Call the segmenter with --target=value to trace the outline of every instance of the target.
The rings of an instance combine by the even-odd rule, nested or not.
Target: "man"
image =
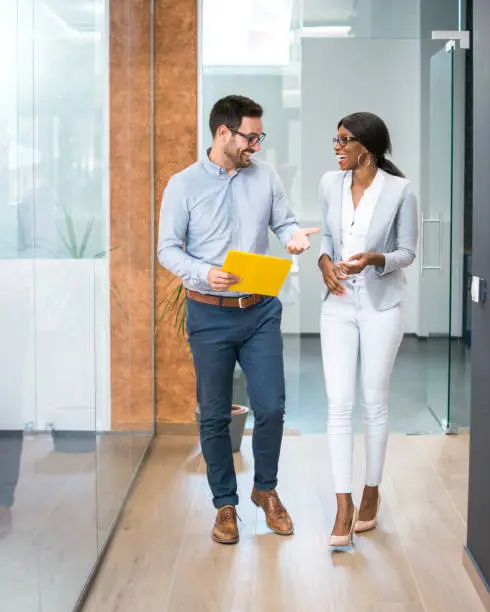
[[[285,390],[280,324],[282,307],[278,299],[238,293],[230,289],[240,279],[220,269],[230,249],[263,254],[268,252],[268,232],[269,226],[290,253],[298,254],[310,247],[309,234],[318,233],[318,229],[300,230],[277,173],[266,164],[252,159],[264,138],[261,105],[243,96],[227,96],[215,104],[209,117],[213,143],[204,160],[196,163],[171,178],[164,193],[160,219],[158,253],[160,263],[183,280],[187,293],[187,329],[196,372],[198,400],[201,414],[200,427],[201,447],[207,466],[207,475],[217,513],[212,538],[218,543],[235,544],[239,539],[235,507],[238,503],[237,488],[229,431],[231,416],[233,375],[237,360],[246,375],[255,423],[253,438],[255,473],[252,501],[264,510],[269,528],[282,536],[293,533],[293,524],[276,491],[278,464],[283,430]]]

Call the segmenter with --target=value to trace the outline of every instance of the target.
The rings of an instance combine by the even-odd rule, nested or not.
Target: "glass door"
[[[449,41],[430,58],[430,104],[426,138],[428,148],[427,181],[427,196],[421,200],[420,265],[421,309],[420,314],[420,335],[427,340],[422,346],[425,369],[427,407],[444,429],[449,424],[449,384],[451,301],[451,251],[453,187],[454,62],[454,41]]]
[[[421,217],[420,285],[421,295],[420,326],[421,336],[426,339],[423,349],[425,366],[426,398],[427,407],[446,433],[456,433],[456,426],[451,420],[451,414],[452,344],[462,336],[462,304],[460,298],[463,289],[459,286],[464,278],[459,272],[459,254],[462,235],[459,210],[462,205],[461,191],[459,187],[462,177],[458,165],[460,160],[455,158],[455,147],[463,144],[458,142],[459,130],[455,133],[455,64],[456,44],[454,40],[449,40],[430,57],[430,93],[429,116],[426,135],[428,153],[426,173],[427,179],[427,192],[422,204]]]

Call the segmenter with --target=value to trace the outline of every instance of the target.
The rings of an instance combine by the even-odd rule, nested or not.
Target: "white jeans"
[[[386,311],[376,311],[373,307],[362,281],[356,283],[351,281],[345,283],[346,292],[344,296],[329,295],[323,304],[321,316],[321,332],[323,364],[328,403],[328,433],[335,488],[336,493],[352,493],[352,459],[353,449],[352,420],[356,394],[357,365],[359,356],[361,371],[361,399],[364,416],[366,447],[366,484],[370,486],[380,485],[388,437],[388,405],[389,381],[398,349],[403,336],[403,316],[401,304]]]

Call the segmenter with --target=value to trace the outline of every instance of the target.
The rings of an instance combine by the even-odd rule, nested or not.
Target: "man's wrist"
[[[200,281],[204,283],[209,284],[209,273],[213,267],[212,265],[204,262],[200,262],[198,268],[198,278]]]

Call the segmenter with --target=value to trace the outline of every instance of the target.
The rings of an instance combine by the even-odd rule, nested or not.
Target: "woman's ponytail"
[[[386,172],[391,175],[400,177],[404,179],[404,175],[398,167],[391,161],[384,156],[382,156],[377,160],[377,164],[380,169]]]

